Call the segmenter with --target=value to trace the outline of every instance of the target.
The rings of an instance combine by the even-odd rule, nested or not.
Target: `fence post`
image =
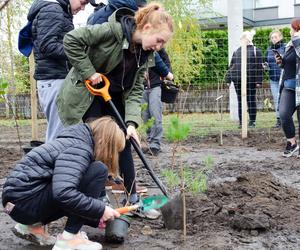
[[[37,140],[38,138],[38,131],[37,112],[37,101],[36,86],[36,82],[33,76],[34,72],[35,65],[34,62],[34,57],[33,52],[32,52],[29,57],[29,67],[30,77],[31,95],[31,116],[32,134],[32,140]]]
[[[242,40],[241,55],[241,92],[242,120],[242,138],[247,138],[247,46],[246,41]]]

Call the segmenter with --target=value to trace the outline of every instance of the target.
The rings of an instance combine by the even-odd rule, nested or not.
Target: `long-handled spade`
[[[91,81],[87,80],[86,79],[85,84],[90,93],[96,96],[101,96],[104,100],[106,102],[109,104],[116,116],[123,129],[126,131],[127,127],[125,123],[119,113],[111,99],[111,97],[109,94],[109,89],[110,83],[108,79],[108,78],[103,75],[101,75],[103,82],[104,86],[102,88],[98,89],[94,88],[91,84]],[[165,196],[168,197],[168,195],[165,187],[164,186],[155,174],[149,165],[141,149],[136,141],[131,137],[130,136],[130,141],[140,158],[148,172],[154,181]]]

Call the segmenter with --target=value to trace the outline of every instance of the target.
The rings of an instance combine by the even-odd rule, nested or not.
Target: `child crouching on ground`
[[[96,227],[106,221],[121,216],[118,212],[107,206],[99,199],[104,190],[108,172],[113,175],[117,175],[119,153],[125,148],[125,134],[111,118],[106,116],[88,123],[71,126],[63,131],[55,140],[34,149],[21,159],[7,178],[3,188],[2,201],[6,213],[18,223],[14,228],[14,233],[20,237],[42,245],[54,245],[53,250],[69,249],[96,250],[103,248],[100,243],[89,241],[85,233],[79,231],[83,225]],[[68,217],[63,233],[55,239],[47,233],[44,225],[63,217]]]

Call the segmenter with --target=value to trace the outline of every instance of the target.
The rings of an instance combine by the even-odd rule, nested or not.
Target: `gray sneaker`
[[[293,156],[299,149],[299,147],[297,143],[293,144],[295,145],[290,144],[292,143],[288,141],[284,152],[283,155],[283,157],[288,157],[286,158]]]

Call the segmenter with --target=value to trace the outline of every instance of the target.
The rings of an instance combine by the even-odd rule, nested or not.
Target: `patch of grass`
[[[220,115],[216,113],[196,113],[192,114],[188,114],[180,115],[180,120],[183,122],[188,122],[190,126],[190,135],[197,136],[202,136],[200,137],[206,136],[210,134],[215,134],[219,133],[222,128],[223,133],[224,131],[239,132],[242,130],[238,129],[238,122],[232,121],[229,113],[223,113],[222,121],[220,118]],[[276,118],[275,117],[275,112],[258,112],[257,117],[256,128],[271,128],[275,123]],[[163,116],[163,122],[164,130],[168,131],[171,125],[172,117],[175,116],[171,114]]]
[[[13,127],[15,126],[15,121],[12,119],[0,119],[0,126]],[[18,119],[17,122],[18,122],[18,126],[21,127],[27,126],[31,126],[31,119]],[[40,124],[45,124],[46,122],[46,120],[44,119],[39,119],[38,122]]]

